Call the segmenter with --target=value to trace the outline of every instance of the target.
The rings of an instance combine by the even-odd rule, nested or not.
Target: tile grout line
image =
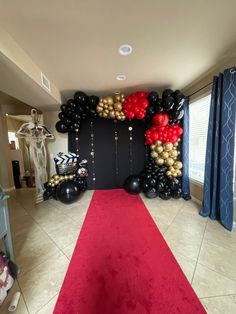
[[[21,293],[21,295],[23,299],[25,306],[29,314],[30,314],[30,313],[26,300],[21,287],[17,278],[16,281],[19,287],[19,289]]]
[[[209,299],[215,298],[218,297],[216,298],[224,297],[228,297],[235,296],[236,294],[225,294],[223,295],[219,295],[204,297],[199,297],[200,300]],[[234,299],[233,302],[235,302]]]
[[[194,270],[191,281],[191,285],[193,285],[193,282],[196,270],[197,267],[200,254],[204,239],[206,230],[208,223],[208,217],[206,223],[204,230],[201,243],[199,249],[198,255],[196,260],[196,264]]]

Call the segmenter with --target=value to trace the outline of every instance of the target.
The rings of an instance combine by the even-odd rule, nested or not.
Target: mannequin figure
[[[47,173],[46,168],[47,160],[45,144],[45,139],[54,139],[54,137],[50,131],[48,130],[46,126],[40,123],[36,109],[32,109],[31,112],[32,121],[30,122],[24,123],[16,133],[16,137],[25,139],[30,148],[30,154],[33,160],[35,173],[36,195],[36,203],[43,202],[44,183],[47,182]]]

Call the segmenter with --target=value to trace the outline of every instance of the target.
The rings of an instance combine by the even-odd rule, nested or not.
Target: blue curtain
[[[183,197],[186,201],[187,200],[191,199],[190,193],[189,182],[189,98],[185,98],[183,106],[184,110],[183,127],[182,151],[183,168],[182,179],[182,189]]]
[[[212,219],[220,220],[224,227],[232,231],[233,221],[233,174],[234,152],[235,117],[236,97],[236,68],[232,68],[226,70],[213,79],[209,120],[208,131],[205,167],[203,205],[200,211],[200,214],[205,217],[209,216]]]

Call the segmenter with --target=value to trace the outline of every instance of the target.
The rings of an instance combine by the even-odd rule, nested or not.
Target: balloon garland
[[[97,117],[113,119],[115,123],[129,119],[130,121],[135,118],[144,122],[147,128],[145,134],[146,139],[145,143],[150,149],[150,156],[147,161],[141,174],[129,176],[125,181],[124,187],[130,194],[136,194],[143,191],[147,197],[152,198],[158,196],[163,199],[168,199],[171,197],[178,198],[182,196],[181,185],[181,180],[183,164],[179,159],[181,155],[179,147],[183,130],[181,126],[181,121],[184,115],[183,105],[185,96],[178,90],[174,91],[170,89],[165,89],[162,94],[162,98],[159,98],[158,92],[154,91],[149,93],[144,91],[138,91],[127,97],[119,92],[112,96],[107,96],[99,99],[96,95],[89,96],[80,90],[76,92],[73,99],[69,99],[66,104],[61,105],[61,111],[58,116],[59,120],[55,126],[57,131],[62,133],[71,132],[79,129],[83,120],[89,117],[95,118]]]

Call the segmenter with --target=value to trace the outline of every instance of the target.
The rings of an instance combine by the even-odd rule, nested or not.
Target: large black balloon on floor
[[[127,192],[131,194],[139,194],[141,191],[141,180],[139,176],[135,175],[131,175],[125,180],[124,187]]]
[[[75,182],[71,181],[65,181],[63,182],[57,186],[56,195],[58,200],[66,204],[70,204],[78,200],[80,194],[80,190]]]

